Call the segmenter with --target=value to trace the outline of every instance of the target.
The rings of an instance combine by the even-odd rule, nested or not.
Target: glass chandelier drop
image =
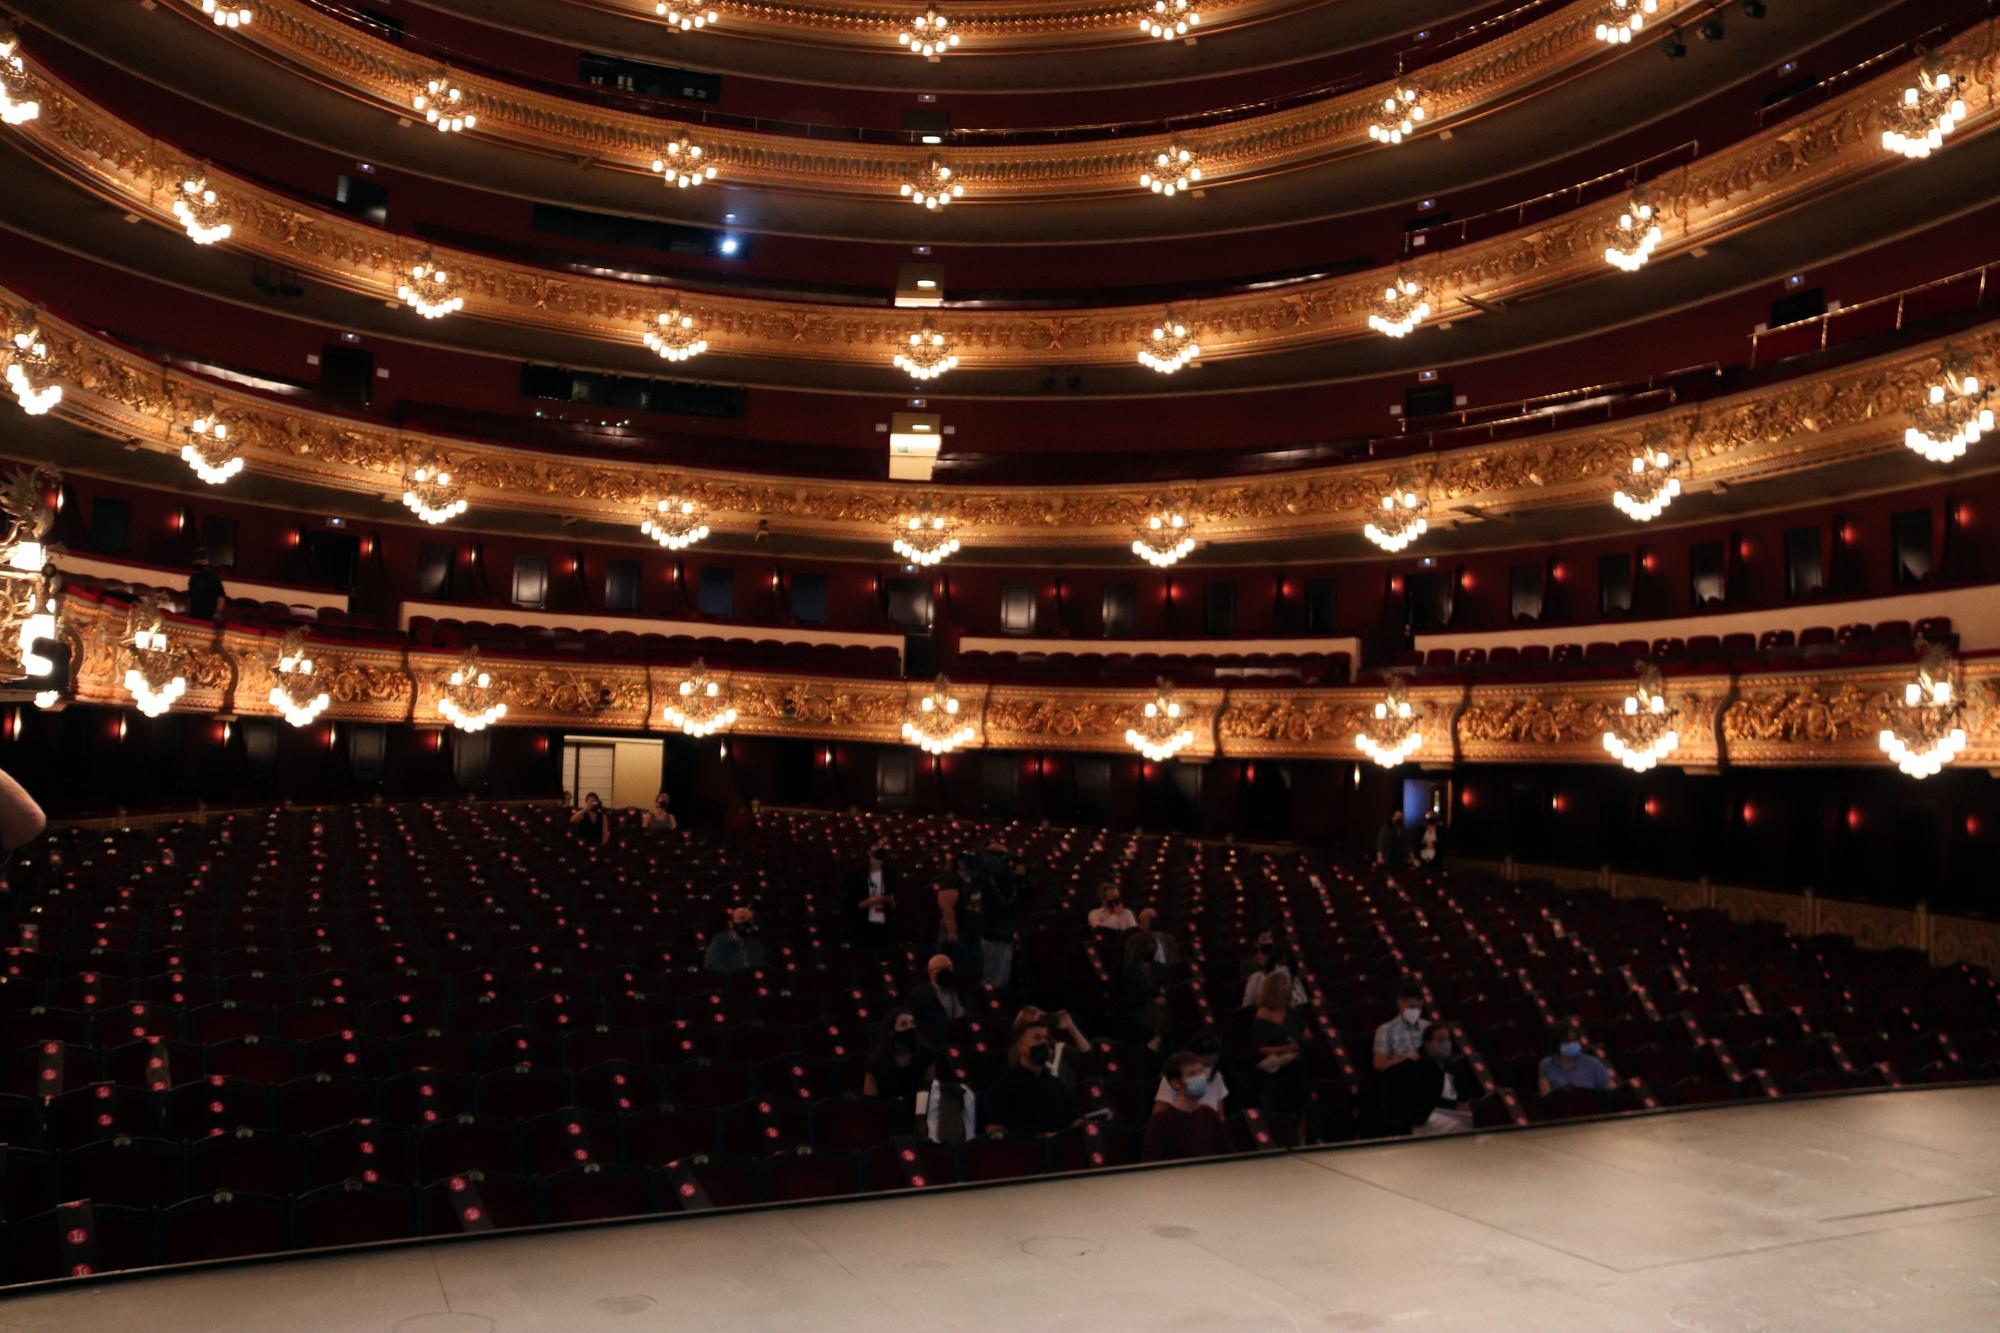
[[[423,463],[411,467],[405,475],[405,488],[402,499],[405,506],[426,524],[437,525],[463,514],[468,506],[462,482],[455,480],[452,473],[440,463]]]
[[[892,543],[892,550],[909,564],[924,567],[935,566],[961,549],[961,542],[956,533],[956,523],[944,513],[928,511],[912,515],[905,520]]]
[[[1629,474],[1614,491],[1611,502],[1621,513],[1638,522],[1650,522],[1666,510],[1682,491],[1676,460],[1669,450],[1643,447],[1631,457]]]
[[[1918,71],[1916,80],[1888,110],[1882,143],[1885,150],[1913,159],[1922,159],[1943,146],[1943,141],[1966,117],[1966,107],[1960,95],[1963,78],[1947,72],[1939,65],[1927,64]]]
[[[227,218],[227,208],[204,177],[191,177],[182,182],[180,192],[174,199],[172,211],[192,241],[198,245],[209,245],[228,239],[233,229]]]
[[[1945,464],[1956,460],[1995,427],[1991,387],[1966,371],[1963,365],[1946,364],[1941,382],[1931,385],[1924,400],[1908,411],[1912,424],[1905,430],[1905,444],[1928,461]]]
[[[36,119],[40,113],[37,81],[27,70],[22,55],[17,51],[18,39],[12,27],[0,22],[0,124],[19,125]]]
[[[210,17],[216,26],[234,29],[252,24],[254,14],[248,5],[233,3],[228,0],[199,0],[202,12]]]
[[[1197,339],[1190,329],[1169,310],[1161,322],[1152,328],[1149,335],[1140,338],[1137,356],[1140,363],[1162,374],[1172,374],[1200,357],[1202,350]]]
[[[1413,276],[1400,273],[1384,291],[1367,321],[1370,328],[1389,337],[1399,339],[1406,336],[1432,313],[1432,306],[1422,284]]]
[[[930,754],[937,755],[948,753],[971,741],[976,733],[973,725],[960,719],[961,702],[951,694],[949,680],[940,674],[930,692],[919,698],[907,712],[902,727],[903,740]]]
[[[1667,700],[1662,676],[1656,666],[1646,662],[1639,669],[1639,678],[1632,693],[1623,700],[1622,709],[1609,716],[1603,738],[1605,749],[1633,772],[1647,772],[1678,748],[1680,737],[1675,725],[1679,713]]]
[[[1883,708],[1888,724],[1879,734],[1879,745],[1904,774],[1921,780],[1939,772],[1943,766],[1953,762],[1966,745],[1963,711],[1952,681],[1956,662],[1942,645],[1928,645],[1923,653],[1915,677],[1905,684],[1901,705],[1891,703]]]
[[[414,110],[422,115],[427,123],[442,133],[455,133],[476,127],[477,118],[470,110],[469,100],[464,92],[453,80],[448,70],[442,70],[423,79],[412,94],[411,103]]]
[[[1197,151],[1180,142],[1173,142],[1157,153],[1149,166],[1140,173],[1139,182],[1140,186],[1164,197],[1172,197],[1185,192],[1204,178]]]
[[[901,196],[926,209],[934,210],[947,205],[964,194],[963,186],[955,181],[952,169],[941,164],[937,157],[932,156],[917,174],[915,180],[903,182],[899,191]]]
[[[949,19],[928,6],[924,12],[911,18],[899,35],[899,44],[912,53],[925,58],[937,58],[958,46],[960,40],[958,34],[950,30]]]
[[[398,287],[398,298],[425,319],[443,318],[464,308],[465,300],[460,287],[452,281],[447,271],[438,265],[430,252],[425,252],[411,263],[407,276]]]
[[[1405,697],[1403,679],[1392,676],[1382,698],[1373,705],[1372,720],[1366,721],[1356,737],[1357,748],[1377,764],[1386,768],[1397,767],[1421,746],[1421,713]]]
[[[1196,545],[1190,520],[1177,509],[1164,506],[1147,515],[1132,545],[1133,553],[1159,569],[1170,567],[1192,552]]]
[[[1374,519],[1364,525],[1363,533],[1366,538],[1385,551],[1393,553],[1403,550],[1428,531],[1428,498],[1411,488],[1404,487],[1383,495]]]
[[[45,541],[54,518],[40,474],[24,469],[9,476],[0,491],[0,511],[4,511],[5,529],[0,538],[0,681],[50,676],[55,662],[35,650],[38,643],[57,637],[56,605],[46,576],[50,555]]]
[[[684,32],[703,28],[718,21],[719,13],[713,9],[683,11],[664,0],[658,0],[655,7],[656,15],[665,19],[672,26]]]
[[[1385,145],[1396,145],[1412,134],[1428,113],[1423,90],[1414,84],[1405,84],[1396,88],[1383,102],[1376,120],[1369,125],[1369,135],[1372,140]]]
[[[1658,0],[1606,0],[1594,29],[1594,37],[1610,46],[1629,44],[1646,23],[1647,19],[1658,12]]]
[[[232,439],[229,427],[211,409],[198,413],[182,428],[187,439],[181,450],[181,457],[200,480],[211,485],[223,484],[242,471],[246,465],[238,442]]]
[[[908,335],[907,346],[895,355],[893,363],[919,381],[933,380],[957,366],[960,362],[953,345],[931,320],[926,319],[918,330]]]
[[[1184,36],[1201,22],[1201,17],[1195,0],[1155,0],[1149,12],[1142,13],[1139,22],[1140,30],[1156,38],[1169,40]]]
[[[1635,272],[1646,264],[1663,236],[1653,205],[1635,196],[1621,213],[1604,252],[1606,262],[1627,273]]]
[[[14,331],[11,337],[5,374],[7,384],[22,409],[30,416],[44,415],[63,400],[63,388],[56,380],[50,349],[37,326],[31,325]]]
[[[1126,742],[1151,762],[1159,763],[1169,760],[1193,742],[1194,733],[1183,719],[1183,708],[1175,698],[1173,688],[1164,678],[1157,681],[1156,697],[1144,704],[1139,722],[1125,732]]]
[[[677,303],[657,315],[653,326],[645,330],[643,337],[644,344],[663,359],[670,362],[684,362],[707,351],[709,343],[693,315],[687,312]]]
[[[157,717],[167,711],[185,693],[184,653],[173,644],[164,630],[159,601],[155,595],[135,604],[129,616],[124,652],[128,664],[122,682],[142,713],[149,717]]]
[[[440,714],[460,730],[470,733],[480,731],[503,718],[508,709],[490,675],[480,664],[477,647],[466,650],[459,663],[442,681],[437,708]]]
[[[697,658],[691,666],[689,676],[678,683],[674,694],[663,707],[663,718],[670,725],[678,727],[691,738],[704,738],[731,727],[737,718],[737,711],[731,706],[727,687],[709,676],[703,659]]]
[[[651,171],[662,176],[665,185],[681,188],[701,185],[717,176],[716,167],[710,162],[705,162],[705,150],[684,134],[665,143],[651,164]]]
[[[304,629],[294,628],[285,635],[272,669],[274,682],[268,696],[269,701],[293,727],[302,728],[311,724],[330,703],[330,695],[320,686],[313,661],[306,650]]]
[[[665,549],[679,551],[703,540],[711,533],[702,509],[694,500],[671,496],[656,502],[652,512],[641,521],[640,530]]]

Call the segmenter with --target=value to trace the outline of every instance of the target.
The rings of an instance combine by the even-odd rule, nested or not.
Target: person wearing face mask
[[[910,992],[909,1004],[925,1040],[937,1047],[948,1039],[950,1026],[966,1016],[966,1003],[960,992],[957,971],[952,959],[941,952],[930,959],[927,966],[929,982]]]
[[[1181,948],[1178,941],[1166,928],[1166,924],[1157,908],[1148,907],[1139,912],[1137,919],[1138,929],[1151,935],[1154,961],[1162,967],[1177,968],[1182,960]]]
[[[726,976],[743,971],[763,967],[766,960],[764,945],[755,937],[754,915],[749,907],[736,907],[729,912],[724,928],[710,940],[704,955],[704,970]]]
[[[1254,942],[1253,952],[1239,960],[1238,971],[1238,981],[1245,981],[1265,970],[1275,943],[1273,931],[1266,929],[1259,932]]]
[[[869,848],[867,865],[858,876],[853,889],[852,909],[853,913],[852,933],[856,947],[879,953],[893,944],[895,936],[893,917],[897,882],[894,873],[884,862],[885,848],[877,846]]]
[[[920,1033],[914,1012],[906,1007],[896,1007],[886,1013],[869,1056],[862,1090],[864,1096],[885,1098],[905,1104],[911,1103],[919,1091],[929,1086],[932,1078],[933,1052]]]
[[[1395,1077],[1402,1109],[1402,1122],[1409,1124],[1412,1136],[1424,1137],[1468,1133],[1473,1127],[1471,1098],[1477,1086],[1469,1067],[1457,1051],[1451,1027],[1441,1023],[1430,1025],[1424,1032],[1420,1057],[1397,1068]]]
[[[1602,1093],[1609,1089],[1610,1078],[1608,1070],[1600,1058],[1583,1050],[1581,1029],[1573,1022],[1562,1027],[1556,1054],[1542,1058],[1538,1070],[1538,1093],[1547,1098],[1554,1090],[1575,1089]]]
[[[1051,1070],[1054,1052],[1048,1028],[1042,1024],[1030,1024],[1018,1029],[1009,1052],[1009,1068],[993,1083],[982,1100],[982,1114],[989,1133],[1002,1131],[1017,1136],[1041,1136],[1060,1132],[1078,1123],[1073,1094]]]
[[[1261,966],[1247,977],[1242,999],[1240,1005],[1246,1007],[1260,1003],[1265,983],[1270,977],[1280,975],[1291,977],[1293,972],[1289,945],[1280,943],[1260,943]]]
[[[1141,1157],[1146,1162],[1178,1160],[1222,1155],[1228,1151],[1227,1137],[1220,1114],[1206,1103],[1210,1077],[1201,1058],[1190,1052],[1177,1052],[1166,1059],[1162,1075],[1171,1093],[1170,1099],[1156,1100],[1146,1128]]]
[[[1213,1029],[1202,1029],[1189,1042],[1188,1050],[1201,1064],[1200,1072],[1205,1076],[1200,1103],[1220,1114],[1224,1114],[1224,1104],[1230,1092],[1221,1068],[1221,1044]],[[1173,1102],[1176,1092],[1164,1073],[1156,1090],[1155,1102]]]
[[[1387,1071],[1399,1065],[1416,1059],[1421,1051],[1425,1024],[1424,991],[1421,981],[1413,976],[1405,976],[1399,981],[1396,992],[1397,1016],[1375,1029],[1372,1066],[1378,1072]]]
[[[1137,922],[1131,911],[1123,905],[1122,894],[1117,885],[1105,885],[1100,892],[1100,906],[1089,913],[1088,924],[1091,929],[1122,932],[1136,928]]]
[[[1088,1057],[1096,1049],[1067,1011],[1049,1012],[1031,1004],[1018,1011],[1012,1024],[1015,1031],[1031,1025],[1044,1025],[1048,1027],[1053,1045],[1051,1068],[1066,1085],[1074,1088],[1081,1071],[1079,1057]]]

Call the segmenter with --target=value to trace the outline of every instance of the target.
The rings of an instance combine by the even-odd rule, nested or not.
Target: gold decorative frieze
[[[1529,754],[1540,755],[1540,762],[1608,761],[1604,739],[1632,687],[1632,680],[1619,679],[1516,686],[1497,685],[1473,690],[1455,724],[1460,758],[1470,762],[1502,762]],[[1668,766],[1710,768],[1722,762],[1716,739],[1716,714],[1728,699],[1731,682],[1728,676],[1668,677],[1665,681],[1668,704],[1679,711],[1679,745],[1663,763]]]
[[[1812,763],[1833,764],[1872,762],[1880,757],[1879,735],[1895,722],[1891,709],[1900,703],[1911,666],[1876,666],[1835,674],[1806,672],[1744,676],[1721,720],[1722,739],[1736,762],[1752,762],[1767,754],[1789,763],[1802,762],[1795,756],[1810,752]],[[2000,722],[1993,675],[1967,675],[1965,724],[1972,751],[1992,742]]]

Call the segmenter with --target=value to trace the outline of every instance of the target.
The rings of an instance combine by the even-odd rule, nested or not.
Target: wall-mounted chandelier
[[[1406,336],[1433,312],[1427,292],[1417,278],[1408,274],[1399,274],[1384,290],[1366,321],[1370,328],[1391,338],[1399,339]]]
[[[321,685],[312,659],[306,649],[305,630],[293,627],[284,637],[272,667],[273,683],[268,696],[270,704],[279,711],[290,725],[300,728],[310,725],[330,703],[330,695]]]
[[[1195,0],[1155,0],[1150,11],[1142,13],[1139,22],[1140,30],[1156,38],[1169,40],[1186,35],[1202,21]]]
[[[1144,704],[1138,723],[1125,731],[1125,741],[1148,760],[1157,763],[1168,761],[1193,742],[1194,734],[1183,718],[1183,706],[1175,699],[1173,688],[1163,677],[1157,683],[1155,698]]]
[[[1157,152],[1151,162],[1138,176],[1140,186],[1165,197],[1172,197],[1186,192],[1203,179],[1199,152],[1181,142],[1173,142]]]
[[[919,206],[933,210],[947,205],[964,194],[963,186],[954,180],[954,173],[933,155],[915,175],[915,179],[902,184],[898,193]]]
[[[679,682],[662,711],[664,720],[694,738],[704,738],[729,728],[737,718],[737,711],[731,706],[727,686],[709,676],[704,659],[696,658],[687,677]]]
[[[158,717],[169,709],[186,691],[185,653],[173,644],[163,627],[163,615],[158,596],[151,595],[134,604],[129,614],[123,652],[127,665],[122,682],[142,713],[149,717]]]
[[[1411,487],[1399,487],[1382,496],[1374,517],[1364,525],[1363,535],[1374,544],[1390,553],[1400,552],[1428,531],[1428,498]]]
[[[1995,427],[1992,387],[1971,374],[1959,358],[1947,357],[1942,368],[1942,381],[1931,385],[1923,401],[1908,410],[1912,424],[1905,429],[1906,446],[1930,462],[1949,463],[1963,456],[1967,449]]]
[[[448,71],[440,71],[421,79],[411,97],[412,108],[423,116],[425,121],[440,132],[455,133],[476,127],[477,117],[471,112],[469,98],[454,81]]]
[[[504,718],[508,709],[490,675],[480,664],[477,647],[466,649],[459,663],[441,680],[438,712],[455,727],[468,733],[477,732]]]
[[[1158,568],[1168,568],[1195,550],[1196,542],[1192,534],[1192,522],[1183,512],[1170,506],[1162,506],[1145,517],[1132,544],[1133,553]]]
[[[684,134],[665,143],[651,163],[651,170],[662,177],[665,184],[672,187],[685,188],[701,185],[715,178],[717,170],[703,148]]]
[[[42,642],[57,638],[55,603],[47,577],[49,554],[46,539],[54,517],[40,474],[24,469],[9,476],[0,492],[0,511],[4,511],[5,531],[0,536],[0,681],[48,677],[56,667],[53,660],[36,649]]]
[[[1160,323],[1139,339],[1137,358],[1141,364],[1163,374],[1172,374],[1199,358],[1202,350],[1196,336],[1170,309]]]
[[[1629,472],[1613,492],[1612,503],[1621,513],[1638,522],[1650,522],[1664,512],[1681,493],[1682,488],[1677,461],[1671,451],[1643,446],[1631,456]]]
[[[1398,145],[1429,115],[1424,91],[1414,83],[1399,85],[1381,104],[1376,120],[1371,123],[1368,131],[1371,139],[1384,145]]]
[[[198,245],[209,245],[225,240],[232,234],[233,228],[227,220],[228,208],[204,177],[190,177],[183,181],[172,205],[172,212],[192,241]]]
[[[6,383],[24,412],[31,416],[44,415],[63,400],[63,389],[56,379],[54,365],[49,346],[37,326],[31,324],[13,331],[7,348]]]
[[[1635,272],[1646,264],[1663,236],[1654,207],[1650,202],[1635,196],[1621,212],[1604,252],[1606,262],[1627,273]]]
[[[935,566],[961,549],[955,521],[943,513],[928,511],[911,515],[902,522],[892,543],[892,550],[910,564],[925,567]]]
[[[906,346],[895,354],[892,363],[919,381],[933,380],[960,364],[954,346],[930,319],[925,319],[919,329],[909,334]]]
[[[437,525],[463,514],[468,507],[463,483],[455,478],[451,471],[440,463],[428,462],[412,466],[405,474],[402,501],[409,510],[427,524]]]
[[[1373,705],[1372,717],[1365,722],[1356,736],[1357,748],[1377,764],[1386,768],[1395,768],[1420,748],[1422,738],[1421,713],[1405,696],[1403,678],[1391,676],[1382,698]]]
[[[202,12],[210,18],[216,26],[232,29],[251,25],[255,15],[248,5],[233,3],[229,0],[199,0]]]
[[[658,0],[655,6],[656,15],[667,20],[668,24],[684,32],[704,28],[717,22],[720,14],[714,9],[684,11],[664,0]]]
[[[1630,43],[1636,33],[1643,29],[1648,18],[1658,12],[1658,0],[1605,0],[1594,28],[1594,37],[1608,45],[1622,45]]]
[[[1888,724],[1878,735],[1879,746],[1906,775],[1919,779],[1934,775],[1954,760],[1967,744],[1962,705],[1952,684],[1957,662],[1942,645],[1927,645],[1914,678],[1905,684],[1901,704],[1887,704],[1883,710]]]
[[[711,533],[703,509],[694,500],[680,497],[659,499],[640,524],[640,530],[665,549],[679,551],[703,540]]]
[[[1905,89],[1886,114],[1887,127],[1882,134],[1883,149],[1913,159],[1922,159],[1943,146],[1944,140],[1966,117],[1966,107],[1960,95],[1963,78],[1948,72],[1937,63],[1926,63],[1917,73],[1916,81]]]
[[[1678,748],[1680,738],[1676,726],[1678,712],[1667,700],[1663,678],[1655,665],[1646,663],[1641,665],[1635,689],[1624,698],[1621,709],[1609,715],[1602,740],[1606,750],[1633,772],[1647,772]]]
[[[36,119],[40,113],[38,81],[27,71],[24,59],[17,49],[18,39],[12,27],[0,23],[0,124],[19,125]]]
[[[959,45],[959,35],[951,30],[948,18],[934,9],[927,7],[923,13],[912,17],[899,34],[899,44],[914,54],[931,59],[938,58]]]
[[[645,330],[642,336],[645,345],[668,362],[684,362],[707,351],[709,343],[693,315],[687,312],[677,303],[656,315],[653,325]]]
[[[180,453],[182,459],[202,482],[213,485],[224,484],[246,467],[239,442],[233,438],[229,427],[211,408],[197,413],[180,429],[186,438]]]
[[[412,262],[397,291],[398,298],[425,319],[441,318],[462,310],[466,302],[461,288],[429,253],[425,252]]]
[[[904,740],[930,754],[937,755],[948,753],[972,740],[977,732],[970,722],[961,720],[961,702],[951,694],[949,680],[941,674],[929,693],[922,696],[907,709],[901,732]]]

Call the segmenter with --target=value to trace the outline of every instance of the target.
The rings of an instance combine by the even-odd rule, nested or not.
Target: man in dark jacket
[[[1457,1053],[1452,1029],[1443,1023],[1432,1024],[1424,1034],[1423,1055],[1394,1067],[1385,1077],[1392,1079],[1393,1104],[1399,1107],[1412,1135],[1422,1137],[1464,1133],[1472,1130],[1472,1099],[1477,1089],[1475,1079],[1467,1061]]]
[[[1410,862],[1411,856],[1405,829],[1403,812],[1399,809],[1393,811],[1378,831],[1376,843],[1375,864],[1393,870],[1402,868]]]
[[[206,549],[197,549],[194,553],[186,591],[187,614],[194,619],[214,621],[224,596],[224,588],[221,578],[209,567],[209,557]]]

